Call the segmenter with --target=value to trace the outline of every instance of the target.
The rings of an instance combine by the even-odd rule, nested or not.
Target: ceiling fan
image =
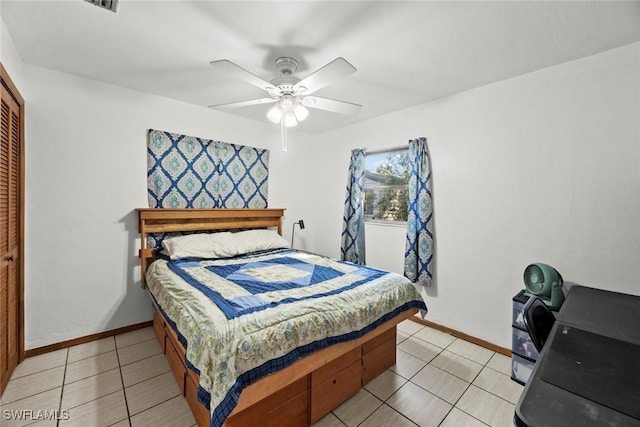
[[[306,119],[309,113],[306,107],[344,114],[356,113],[362,105],[311,95],[316,91],[327,86],[339,78],[343,78],[355,72],[356,68],[340,56],[302,80],[292,75],[298,69],[298,62],[292,57],[278,57],[275,62],[280,75],[268,82],[228,60],[212,60],[210,64],[235,76],[267,92],[269,97],[233,103],[211,105],[210,108],[235,108],[255,105],[276,103],[267,113],[267,117],[270,121],[281,124],[283,150],[286,151],[286,128],[296,126],[298,122]]]

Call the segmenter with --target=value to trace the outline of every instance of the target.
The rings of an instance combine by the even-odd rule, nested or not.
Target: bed
[[[148,289],[155,307],[153,327],[178,384],[200,427],[261,425],[310,426],[359,391],[362,387],[395,363],[396,324],[427,308],[413,285],[400,275],[290,249],[281,236],[283,209],[138,209],[141,240],[140,255],[143,281]],[[195,233],[166,240],[163,246],[170,253],[158,254],[159,239],[167,233]]]

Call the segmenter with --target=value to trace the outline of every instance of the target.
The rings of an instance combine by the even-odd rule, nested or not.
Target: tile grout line
[[[491,356],[487,362],[484,362],[484,364],[470,358],[448,349],[453,343],[453,342],[449,344],[445,347],[444,348],[437,345],[431,342],[422,339],[418,337],[414,337],[417,339],[421,341],[437,347],[442,349],[442,350],[439,354],[443,351],[446,350],[454,354],[467,360],[471,361],[484,367],[488,362],[491,358]],[[459,339],[461,338],[456,338],[456,340],[460,340],[465,341],[461,339]],[[491,351],[495,354],[496,354],[496,352],[491,350],[486,350]],[[474,343],[469,343],[472,344]],[[416,357],[418,356],[413,356]]]
[[[356,426],[360,426],[368,419],[378,410],[384,405],[385,405],[385,402],[369,391],[367,390],[364,387],[360,390],[364,390],[371,395],[380,402],[380,405],[379,405],[368,415],[360,422]],[[344,422],[336,415],[336,416],[342,424],[347,425],[347,426],[349,425]]]
[[[496,395],[496,394],[477,385],[473,384],[471,381],[470,385],[473,385],[479,389],[484,391],[512,405],[516,405],[515,404],[504,398],[500,396]],[[487,365],[491,359],[491,357],[483,366],[483,367],[474,378],[474,382],[480,374],[484,368],[487,368],[499,374],[507,376],[510,380],[510,377],[501,372],[495,370],[488,366]]]
[[[125,403],[127,417],[126,419],[131,427],[131,416],[129,408],[126,390],[122,373],[122,366],[120,362],[119,348],[118,347],[117,342],[114,335],[114,343],[116,350],[116,356],[118,363],[118,371],[119,371],[122,388],[122,391]],[[117,422],[124,421],[122,420]]]
[[[475,376],[471,382],[469,382],[465,390],[456,401],[454,405],[457,409],[473,418],[486,425],[490,425],[472,415],[458,407],[457,406],[458,403],[464,395],[470,388],[472,385],[477,388],[510,404],[513,404],[500,396],[496,395],[490,391],[478,386],[473,383],[478,377],[484,368],[493,369],[487,366],[487,365],[491,359],[491,358],[484,364],[480,370]],[[465,357],[460,355],[459,355],[461,357]],[[497,372],[501,374],[503,373]],[[496,352],[493,353],[496,354]]]
[[[59,412],[60,414],[62,410],[62,404],[64,393],[64,388],[67,371],[69,355],[69,351],[67,348],[64,366],[64,371],[62,381],[61,389],[58,408]],[[56,427],[60,427],[60,420],[56,420]]]
[[[0,403],[3,405],[8,405],[13,404],[19,401],[30,398],[57,388],[57,386],[56,386],[49,388],[35,392],[30,392],[32,393],[10,401]],[[62,365],[55,367],[51,368],[21,377],[18,379],[22,379],[32,375],[39,374],[48,371],[60,368],[64,365]]]
[[[137,360],[120,365],[119,366],[123,367],[131,365],[135,363],[155,357],[159,355],[164,355],[164,353],[160,352],[159,353],[153,354],[142,358]]]
[[[411,423],[417,426],[419,425],[405,415],[386,403],[386,401],[383,401],[381,405],[361,422],[359,426],[361,425],[368,419],[377,411],[382,407],[385,406],[389,408]]]
[[[133,415],[134,417],[144,413],[150,410],[168,402],[176,398],[184,398],[184,396],[180,394],[171,397],[163,401],[157,403]],[[129,420],[131,420],[131,416],[130,415]]]

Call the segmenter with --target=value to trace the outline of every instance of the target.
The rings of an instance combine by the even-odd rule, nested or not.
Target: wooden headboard
[[[141,247],[139,254],[141,261],[141,275],[144,284],[148,264],[153,255],[154,248],[147,247],[147,238],[149,234],[176,232],[187,232],[225,230],[276,227],[279,234],[282,235],[282,218],[285,209],[278,208],[254,209],[177,209],[155,208],[137,208],[139,219],[139,229],[141,240]]]

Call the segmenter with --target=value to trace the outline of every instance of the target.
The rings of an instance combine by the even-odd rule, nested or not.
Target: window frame
[[[371,224],[396,227],[406,227],[407,220],[399,220],[379,218],[375,218],[368,217],[367,211],[369,208],[367,205],[367,193],[374,190],[376,188],[366,186],[367,179],[366,174],[367,171],[376,173],[365,166],[365,176],[363,184],[363,198],[364,220],[365,224]],[[409,146],[404,144],[404,146],[365,152],[367,157],[375,155],[391,155],[404,152],[408,155]],[[399,191],[406,190],[407,192],[407,204],[408,202],[408,178],[407,183],[384,185],[383,188],[388,189],[391,187],[397,187]]]

